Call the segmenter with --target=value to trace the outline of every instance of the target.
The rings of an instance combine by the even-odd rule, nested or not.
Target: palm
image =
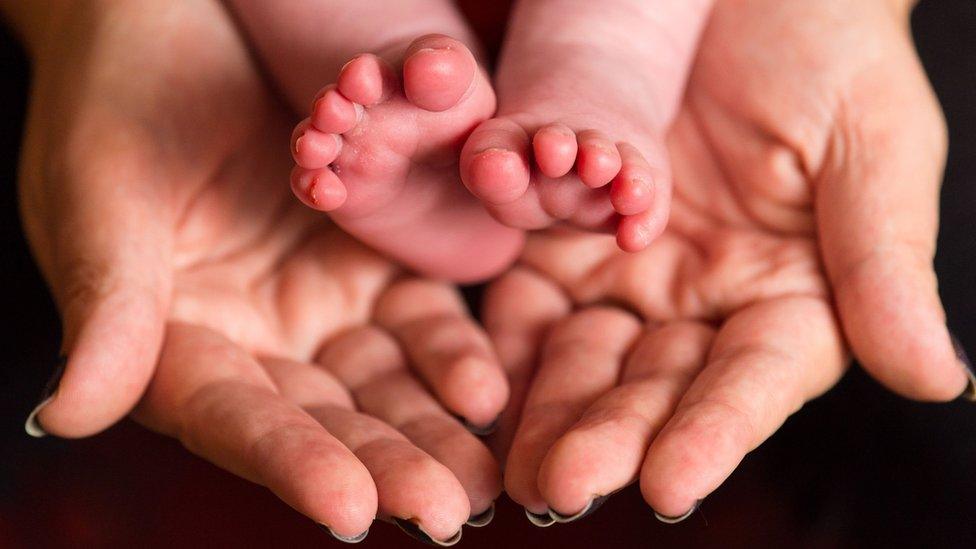
[[[396,270],[392,264],[358,244],[326,220],[295,201],[287,186],[287,133],[280,132],[290,120],[280,112],[269,112],[267,122],[247,129],[243,146],[215,167],[216,176],[201,182],[177,204],[174,231],[174,273],[173,318],[215,328],[253,352],[309,359],[325,338],[339,329],[367,321],[374,301]],[[254,118],[254,110],[234,115]],[[247,91],[251,95],[265,91],[258,88]]]
[[[593,495],[607,495],[639,476],[645,499],[665,515],[680,516],[721,483],[743,456],[770,435],[796,408],[836,383],[847,361],[845,335],[875,374],[900,391],[922,397],[958,394],[959,369],[949,353],[930,267],[935,190],[942,157],[938,111],[893,2],[808,2],[804,0],[718,1],[669,139],[675,186],[670,226],[644,253],[623,255],[605,237],[549,232],[530,239],[523,261],[533,268],[500,280],[487,303],[487,322],[516,385],[529,374],[529,350],[546,322],[567,314],[549,280],[576,304],[618,306],[587,308],[556,323],[545,340],[507,461],[506,484],[512,497],[537,514],[547,506],[565,515],[586,508]],[[592,350],[578,364],[560,348]],[[930,356],[939,356],[938,369],[915,368]],[[634,312],[646,322],[641,329],[620,308]]]
[[[140,88],[127,90],[125,104],[107,111],[112,120],[100,121],[100,127],[120,128],[118,132],[100,130],[102,135],[133,134],[132,127],[146,127],[148,140],[125,142],[136,168],[163,191],[157,197],[151,219],[137,218],[130,222],[155,227],[153,253],[167,260],[172,289],[171,318],[207,326],[232,338],[251,351],[308,359],[328,334],[351,323],[363,323],[378,292],[394,271],[392,265],[353,242],[324,219],[296,203],[288,188],[288,132],[293,120],[279,105],[251,61],[235,30],[205,4],[176,7],[178,40],[158,70],[147,75],[146,93]],[[124,50],[135,64],[159,50],[160,32],[155,28],[145,41],[130,42]],[[120,85],[111,81],[92,84],[108,88]],[[118,66],[127,61],[108,59]],[[347,272],[352,264],[358,272]],[[342,285],[338,280],[355,280]]]
[[[846,121],[835,116],[844,92],[859,84],[853,79],[876,62],[869,41],[886,37],[868,33],[834,36],[826,44],[821,31],[841,23],[832,17],[858,17],[847,2],[835,15],[817,5],[805,15],[796,12],[805,2],[752,1],[719,4],[705,36],[684,103],[668,139],[675,175],[674,203],[668,229],[648,253],[633,255],[614,254],[609,245],[584,268],[576,255],[561,264],[545,251],[545,265],[535,265],[563,279],[580,300],[622,300],[651,320],[693,318],[716,321],[749,304],[784,296],[809,295],[827,298],[829,290],[821,258],[817,214],[814,201],[816,181],[830,169],[832,149],[845,146]]]

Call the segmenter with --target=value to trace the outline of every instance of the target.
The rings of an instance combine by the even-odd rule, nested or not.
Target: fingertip
[[[503,372],[498,364],[479,356],[465,356],[454,361],[446,370],[442,389],[446,403],[454,412],[459,414],[469,423],[475,426],[486,426],[495,422],[504,409],[509,396],[509,387]]]
[[[82,313],[86,316],[80,321],[73,318],[78,312],[67,313],[65,333],[77,333],[66,350],[67,359],[56,369],[40,402],[31,414],[25,427],[31,435],[48,434],[64,438],[81,438],[96,434],[111,426],[131,412],[149,384],[162,343],[163,317],[166,299],[159,295],[144,294],[146,288],[125,288],[103,296]]]
[[[871,375],[894,392],[913,400],[943,402],[955,399],[965,390],[969,382],[969,376],[953,345],[952,338],[945,324],[945,314],[936,289],[937,283],[931,265],[892,251],[874,254],[862,261],[844,275],[834,279],[835,294],[844,330],[856,358]]]

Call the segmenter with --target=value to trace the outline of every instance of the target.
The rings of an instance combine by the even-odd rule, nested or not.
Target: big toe
[[[436,112],[445,111],[457,105],[466,94],[473,83],[478,69],[476,60],[468,48],[460,42],[444,35],[428,35],[417,39],[408,47],[403,67],[403,79],[404,93],[410,102],[423,109]]]
[[[526,132],[519,126],[507,120],[501,119],[491,119],[481,124],[469,137],[461,152],[460,168],[462,181],[471,192],[481,200],[491,204],[505,204],[515,201],[525,193],[530,182],[529,151],[530,144]]]

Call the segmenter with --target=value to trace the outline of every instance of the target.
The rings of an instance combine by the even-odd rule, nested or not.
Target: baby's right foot
[[[478,126],[462,150],[461,176],[468,189],[482,200],[495,217],[509,226],[536,230],[562,221],[586,229],[615,231],[620,248],[633,252],[644,248],[663,231],[667,221],[671,194],[670,168],[663,138],[679,101],[700,30],[711,3],[707,0],[690,0],[681,3],[641,0],[618,0],[597,3],[574,0],[543,0],[520,3],[513,15],[503,56],[495,78],[500,107],[495,117]]]

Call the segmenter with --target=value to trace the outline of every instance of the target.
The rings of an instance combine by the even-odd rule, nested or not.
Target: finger
[[[167,187],[144,153],[131,142],[132,129],[107,123],[84,144],[84,150],[100,152],[77,161],[48,166],[49,159],[32,158],[36,149],[28,145],[36,136],[28,135],[24,165],[44,165],[44,169],[24,170],[20,194],[27,234],[62,315],[64,337],[62,347],[66,365],[58,384],[57,373],[50,391],[29,417],[25,429],[35,437],[49,433],[64,437],[82,437],[101,431],[128,413],[139,399],[149,381],[158,356],[171,288],[171,235],[161,190]]]
[[[368,470],[375,482],[379,515],[412,522],[434,539],[447,540],[456,536],[469,514],[469,506],[463,489],[450,471],[413,444],[394,428],[379,419],[354,411],[334,395],[345,391],[334,377],[324,370],[310,365],[275,359],[263,361],[285,398],[298,404],[351,451]]]
[[[450,470],[459,481],[467,496],[472,515],[481,515],[490,509],[501,490],[501,481],[497,462],[484,445],[441,407],[435,399],[407,368],[405,359],[396,340],[380,329],[373,327],[364,327],[346,332],[329,341],[316,360],[352,392],[360,410],[388,424],[404,435],[412,442]],[[438,509],[406,516],[430,516],[451,502],[451,498],[442,498]]]
[[[369,471],[351,451],[308,414],[276,393],[275,384],[262,367],[247,353],[221,336],[204,328],[172,322],[168,327],[166,340],[157,373],[137,411],[135,418],[151,429],[177,438],[192,452],[242,477],[266,486],[288,504],[341,536],[354,538],[369,528],[377,509],[377,492]],[[333,386],[322,392],[321,398],[340,409],[348,405],[348,397]]]
[[[447,409],[463,418],[475,429],[483,429],[492,424],[501,412],[508,398],[508,385],[490,343],[481,329],[469,316],[459,293],[452,287],[431,281],[412,279],[393,284],[377,302],[374,317],[377,323],[385,328],[399,340],[410,360],[410,364],[429,385]]]
[[[612,308],[591,308],[571,316],[555,325],[544,346],[540,365],[527,396],[518,428],[506,463],[505,480],[506,490],[512,499],[526,507],[527,512],[546,521],[548,517],[548,503],[538,489],[538,475],[543,459],[554,442],[572,427],[589,405],[617,384],[625,353],[638,334],[639,324],[633,316]],[[569,516],[579,509],[555,509]]]
[[[571,308],[571,302],[554,283],[525,268],[516,267],[491,284],[484,293],[483,324],[495,348],[509,383],[510,395],[506,408],[499,421],[498,430],[491,438],[492,446],[499,457],[507,455],[521,413],[522,407],[546,333],[556,321],[567,316]]]
[[[636,479],[651,441],[670,416],[682,395],[703,366],[714,335],[712,327],[696,322],[675,322],[659,327],[650,327],[640,338],[629,355],[621,380],[621,385],[602,396],[585,411],[579,421],[551,447],[540,468],[538,485],[541,493],[552,509],[577,512],[592,509],[593,500],[619,490]]]
[[[849,128],[840,128],[843,141],[837,143],[838,156],[829,160],[837,166],[823,177],[816,198],[816,212],[827,270],[834,288],[841,320],[856,357],[872,375],[901,395],[923,400],[950,400],[960,395],[967,383],[966,372],[954,352],[937,289],[937,280],[932,264],[937,236],[939,187],[943,171],[946,146],[944,122],[922,74],[913,60],[909,85],[890,86],[887,74],[882,89],[859,91],[869,97],[870,108],[860,110]],[[901,73],[896,80],[906,80]]]
[[[789,415],[796,411],[808,400],[820,394],[836,383],[848,363],[843,338],[829,304],[815,298],[793,297],[749,306],[728,320],[717,335],[706,366],[681,400],[674,414],[651,444],[640,473],[641,489],[647,501],[661,517],[684,517],[699,501],[718,487],[747,453],[776,431]]]

